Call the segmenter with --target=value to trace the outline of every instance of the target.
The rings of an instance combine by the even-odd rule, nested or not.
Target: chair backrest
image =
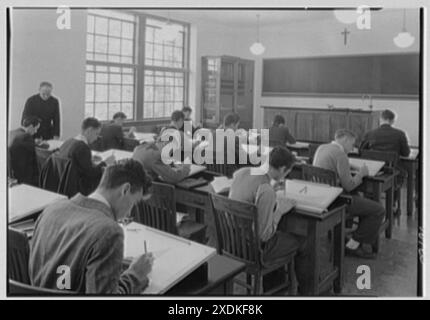
[[[60,157],[57,153],[53,153],[48,159],[42,169],[40,176],[40,186],[44,189],[63,194],[69,197],[73,196],[80,191],[79,188],[80,179],[77,171],[73,164],[73,161],[67,158]]]
[[[261,247],[259,235],[257,208],[252,204],[244,202],[233,200],[221,195],[211,194],[211,200],[213,208],[217,234],[217,241],[218,253],[233,257],[249,264],[260,264],[261,260]]]
[[[68,295],[72,295],[77,294],[76,292],[67,290],[56,290],[37,287],[33,286],[9,279],[8,284],[8,294],[12,296],[49,296]]]
[[[337,174],[333,171],[317,167],[310,165],[302,165],[302,179],[307,181],[311,181],[316,183],[320,183],[327,184],[331,186],[336,186],[338,185],[336,175]]]
[[[309,151],[308,156],[310,160],[311,161],[312,161],[316,152],[316,151],[321,144],[311,143],[309,145]]]
[[[123,140],[123,149],[127,151],[134,151],[135,147],[139,145],[140,144],[138,140],[134,139],[128,138],[125,137]]]
[[[49,157],[53,152],[47,149],[40,148],[36,147],[35,150],[36,156],[36,160],[39,171],[40,172],[44,166],[46,162]]]
[[[22,283],[29,284],[30,282],[28,270],[29,252],[29,244],[28,239],[26,234],[17,230],[8,227],[8,245],[7,256],[8,278]]]
[[[136,221],[145,225],[164,231],[174,234],[177,234],[176,215],[176,208],[175,189],[173,185],[165,184],[166,183],[153,182],[151,189],[151,193],[152,195],[150,199],[146,201],[140,201],[138,205],[135,206],[133,215]]]
[[[386,151],[366,150],[362,150],[360,156],[362,158],[371,160],[384,161],[386,164],[386,166],[391,168],[397,166],[399,159],[399,155],[395,152]]]

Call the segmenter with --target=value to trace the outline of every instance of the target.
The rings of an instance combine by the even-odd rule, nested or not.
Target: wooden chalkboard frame
[[[314,56],[305,57],[271,58],[263,59],[262,86],[262,97],[326,97],[349,98],[362,98],[363,94],[370,94],[375,99],[391,99],[414,100],[419,99],[420,77],[420,54],[417,52],[404,52],[400,53],[387,53],[369,54],[347,55]],[[401,93],[397,94],[393,93],[386,94],[388,93],[370,92],[357,93],[323,92],[311,92],[304,90],[299,92],[293,91],[282,91],[282,92],[267,90],[265,79],[265,63],[272,61],[286,62],[297,61],[314,61],[319,59],[329,60],[339,58],[345,60],[351,58],[367,58],[372,59],[372,64],[375,61],[379,61],[380,64],[382,60],[377,59],[383,56],[393,57],[400,56],[410,56],[418,59],[418,68],[417,72],[418,84],[414,90],[418,93],[410,94]],[[372,74],[372,78],[376,83],[371,85],[382,86],[382,81],[379,75],[374,78]],[[379,64],[377,67],[382,68]]]

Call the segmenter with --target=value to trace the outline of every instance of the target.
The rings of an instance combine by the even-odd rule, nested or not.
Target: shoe
[[[366,252],[361,246],[354,250],[347,248],[345,248],[345,255],[347,256],[356,257],[358,258],[372,260],[376,258],[376,254],[368,252]]]

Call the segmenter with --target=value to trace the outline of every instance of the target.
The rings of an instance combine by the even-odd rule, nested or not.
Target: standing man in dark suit
[[[409,156],[410,150],[407,137],[404,131],[392,127],[395,121],[395,114],[391,110],[385,109],[381,114],[380,123],[379,127],[366,133],[364,137],[363,141],[360,147],[360,150],[368,149],[380,151],[387,151],[396,152],[400,156]]]
[[[116,149],[123,149],[124,145],[124,136],[129,138],[133,138],[136,129],[133,127],[131,127],[126,135],[124,135],[123,130],[123,124],[126,119],[126,115],[122,112],[118,112],[114,114],[112,122],[108,124],[103,126],[100,134],[101,138],[102,148],[103,150]]]
[[[40,127],[36,136],[36,138],[41,138],[44,140],[48,140],[53,139],[58,140],[60,136],[60,112],[58,99],[52,96],[52,84],[48,82],[41,82],[39,89],[39,93],[34,95],[27,99],[22,116],[22,121],[29,116],[33,116],[37,117],[41,120]]]
[[[35,149],[35,143],[33,137],[37,132],[40,126],[40,120],[39,118],[31,116],[24,119],[22,127],[12,131],[9,133],[8,150],[10,158],[10,165],[15,179],[17,179],[18,183],[24,183],[36,186],[38,185],[38,174],[39,174],[37,165]]]

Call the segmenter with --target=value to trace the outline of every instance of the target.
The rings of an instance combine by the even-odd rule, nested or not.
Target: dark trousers
[[[263,245],[263,260],[269,264],[272,261],[286,256],[290,254],[294,251],[296,251],[295,262],[295,272],[299,286],[298,290],[300,294],[305,294],[308,290],[309,285],[308,284],[312,270],[309,270],[309,265],[307,262],[309,256],[309,252],[307,245],[306,238],[286,231],[286,221],[285,214],[278,225],[278,229],[274,235],[267,241]]]
[[[385,210],[383,206],[378,202],[362,197],[358,195],[353,195],[351,204],[347,210],[348,217],[359,217],[359,224],[357,229],[354,233],[352,237],[354,240],[361,243],[372,244],[376,241],[379,231],[380,227],[385,216]]]

